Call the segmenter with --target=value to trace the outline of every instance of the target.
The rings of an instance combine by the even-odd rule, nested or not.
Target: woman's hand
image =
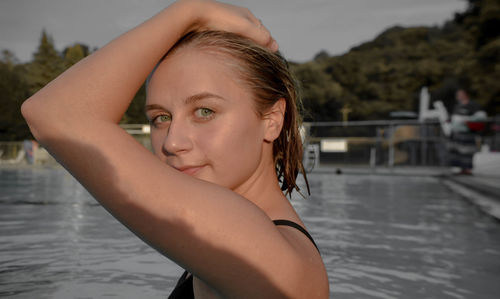
[[[213,30],[226,31],[234,33],[248,38],[263,46],[268,48],[273,52],[278,50],[278,45],[262,22],[257,18],[246,8],[236,6],[229,4],[222,3],[210,0],[180,0],[173,5],[185,5],[190,6],[191,11],[195,13],[192,26],[187,29],[186,33],[190,31]]]

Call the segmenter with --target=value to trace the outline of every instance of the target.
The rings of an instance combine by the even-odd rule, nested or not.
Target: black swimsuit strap
[[[285,226],[289,226],[294,228],[298,230],[308,237],[319,252],[319,249],[312,237],[303,227],[296,223],[289,220],[281,219],[277,219],[279,220],[273,220],[273,223],[278,226],[280,225]]]

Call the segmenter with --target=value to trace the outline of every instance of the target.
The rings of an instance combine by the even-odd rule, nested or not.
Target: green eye
[[[200,108],[195,111],[196,116],[203,118],[207,118],[211,116],[215,112],[207,108]]]
[[[157,125],[167,122],[171,121],[171,116],[169,115],[165,115],[165,114],[163,115],[159,115],[153,118],[152,123],[152,124]]]
[[[162,122],[170,121],[170,116],[166,115],[162,115],[159,117],[159,121]]]

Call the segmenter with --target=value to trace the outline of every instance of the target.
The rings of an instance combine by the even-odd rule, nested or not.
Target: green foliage
[[[64,57],[64,66],[66,69],[70,67],[75,64],[86,56],[88,55],[88,49],[86,54],[83,46],[82,45],[77,43],[72,46],[68,47],[63,51]]]
[[[0,134],[0,141],[20,140],[31,137],[30,131],[23,118],[20,112],[20,107],[22,103],[29,95],[29,86],[25,78],[26,71],[23,65],[14,64],[17,60],[11,52],[7,51],[3,51],[0,61]]]
[[[146,88],[144,83],[136,94],[133,100],[129,106],[120,123],[138,124],[142,124],[149,123],[145,113],[144,109],[146,101]]]
[[[32,94],[36,92],[58,76],[64,69],[64,60],[55,48],[52,38],[43,30],[37,52],[35,52],[33,61],[27,65],[28,73],[28,80],[30,87],[30,91]]]
[[[343,89],[338,83],[331,80],[328,75],[321,71],[320,66],[314,62],[291,66],[298,80],[303,92],[301,95],[305,111],[304,120],[308,121],[315,120],[326,120],[334,118],[340,118],[340,115],[329,115],[333,111],[337,111],[342,107],[343,101],[342,102]]]
[[[40,37],[40,42],[36,52],[34,53],[32,61],[26,64],[21,64],[12,52],[5,50],[1,51],[0,64],[0,141],[10,141],[21,140],[27,138],[32,138],[31,134],[20,112],[20,107],[23,101],[54,79],[65,70],[90,54],[89,47],[79,42],[65,48],[61,53],[56,50],[52,38],[43,30]],[[134,100],[126,112],[121,122],[124,123],[148,123],[144,111],[146,95],[144,84],[134,97]]]
[[[330,56],[324,51],[319,52],[313,61],[293,66],[292,70],[302,84],[305,109],[309,111],[314,121],[339,120],[339,108],[348,103],[352,110],[349,120],[386,119],[391,111],[400,110],[410,110],[417,111],[419,91],[424,86],[428,86],[433,100],[442,100],[449,109],[455,104],[454,90],[465,81],[473,97],[486,109],[489,115],[499,114],[500,80],[500,0],[470,0],[468,9],[464,13],[456,15],[454,20],[446,23],[441,27],[419,27],[405,28],[397,26],[383,32],[373,40],[352,49],[342,56]]]
[[[42,31],[38,48],[33,57],[32,61],[26,64],[20,64],[14,54],[7,50],[3,50],[0,66],[0,141],[6,141],[21,140],[27,138],[32,138],[31,134],[20,112],[20,107],[23,101],[55,78],[67,68],[88,54],[88,47],[78,44],[68,48],[65,52],[64,58],[55,48],[52,38],[44,31]]]
[[[0,61],[5,64],[8,68],[10,70],[12,70],[19,62],[15,54],[10,51],[6,49],[4,49],[3,51],[2,49]]]

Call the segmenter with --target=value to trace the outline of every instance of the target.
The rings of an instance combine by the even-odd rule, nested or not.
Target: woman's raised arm
[[[142,24],[122,35],[71,68],[38,92],[23,104],[22,111],[28,121],[35,136],[42,141],[49,136],[59,122],[53,120],[71,119],[71,122],[80,121],[108,121],[118,123],[134,95],[158,61],[180,37],[190,31],[201,30],[206,28],[231,31],[252,39],[258,43],[274,48],[276,45],[268,32],[248,10],[230,5],[204,0],[181,0],[173,4]],[[67,128],[70,123],[63,123],[62,129]],[[51,127],[44,131],[46,125]]]

